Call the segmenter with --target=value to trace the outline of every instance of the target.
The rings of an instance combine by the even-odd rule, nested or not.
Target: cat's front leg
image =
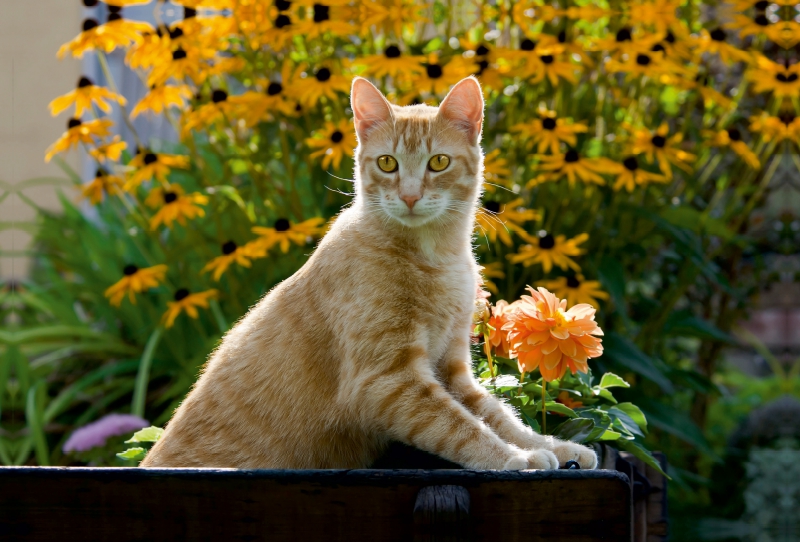
[[[510,407],[504,404],[479,384],[474,377],[470,360],[469,344],[467,340],[454,339],[445,357],[443,369],[446,384],[453,394],[463,405],[493,428],[500,438],[521,448],[532,450],[545,449],[553,452],[562,466],[571,460],[577,461],[582,469],[594,469],[598,463],[595,452],[586,446],[538,434],[519,420]]]

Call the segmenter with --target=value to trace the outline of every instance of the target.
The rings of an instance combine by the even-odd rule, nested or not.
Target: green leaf
[[[615,406],[608,409],[609,415],[619,421],[623,428],[633,435],[644,437],[644,434],[637,423],[624,411]]]
[[[630,384],[628,383],[622,378],[615,374],[611,373],[605,373],[601,379],[599,386],[600,388],[621,387],[626,388],[630,388]]]
[[[616,446],[625,451],[631,452],[634,456],[643,461],[648,465],[655,469],[669,479],[671,479],[662,469],[660,464],[652,455],[652,454],[639,443],[637,441],[621,439],[616,442]]]
[[[130,448],[123,452],[115,454],[116,456],[122,459],[129,460],[140,460],[144,458],[146,454],[146,449],[139,447],[133,447],[135,448]]]
[[[568,416],[571,418],[577,418],[578,416],[573,410],[566,406],[560,403],[554,402],[546,402],[545,407],[548,412],[554,412]],[[541,404],[538,404],[539,408],[541,408]]]
[[[561,439],[581,443],[591,434],[595,426],[594,421],[587,418],[570,419],[558,426],[552,434]]]
[[[598,274],[598,278],[610,295],[618,313],[622,315],[625,320],[628,320],[625,297],[625,284],[624,269],[619,259],[604,255],[597,269]]]
[[[152,333],[145,347],[140,363],[136,378],[136,382],[132,401],[131,414],[144,418],[145,399],[149,382],[150,365],[151,366],[156,347],[160,339],[164,329],[159,325]]]
[[[732,240],[735,235],[722,220],[712,217],[693,208],[686,206],[670,206],[661,211],[660,215],[667,221],[676,226],[688,229],[696,233],[715,235],[727,241]]]
[[[140,430],[135,433],[134,434],[131,439],[125,441],[125,443],[157,442],[165,430],[155,426],[151,426]]]
[[[603,398],[612,403],[616,404],[617,402],[612,393],[607,389],[597,389],[597,394],[598,396]]]
[[[42,404],[46,396],[46,391],[44,387],[45,381],[39,381],[28,390],[25,413],[28,428],[33,438],[36,456],[39,466],[49,466],[49,452],[44,429]]]
[[[645,416],[639,407],[629,402],[616,404],[615,408],[624,412],[637,424],[642,431],[647,431],[647,421]]]
[[[731,344],[735,343],[734,339],[711,323],[703,319],[692,314],[690,310],[682,310],[671,313],[666,321],[662,330],[665,335],[693,337],[705,340],[714,340]]]
[[[607,358],[617,364],[641,375],[659,385],[664,392],[673,394],[674,388],[671,382],[659,368],[654,360],[645,354],[630,340],[614,332],[608,332],[603,339],[604,351],[603,359]]]
[[[604,441],[616,440],[620,440],[622,435],[618,432],[609,429],[604,432],[599,438],[599,440]],[[624,440],[626,439],[621,439]]]

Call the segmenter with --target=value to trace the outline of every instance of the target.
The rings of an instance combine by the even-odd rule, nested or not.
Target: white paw
[[[578,462],[582,470],[595,469],[597,465],[597,456],[593,450],[585,446],[576,443],[561,441],[555,441],[553,448],[554,453],[559,465],[563,466],[569,461],[573,460]]]
[[[515,456],[508,460],[504,465],[503,470],[521,470],[529,468],[528,466],[528,462],[525,456]]]
[[[526,452],[527,465],[526,469],[535,469],[540,470],[557,469],[559,465],[558,460],[554,454],[548,450],[540,449]]]

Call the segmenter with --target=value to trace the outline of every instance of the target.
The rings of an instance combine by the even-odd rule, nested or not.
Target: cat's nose
[[[413,210],[413,208],[416,202],[420,200],[422,196],[420,195],[407,195],[405,196],[401,196],[401,199],[405,202],[409,209],[409,210]]]

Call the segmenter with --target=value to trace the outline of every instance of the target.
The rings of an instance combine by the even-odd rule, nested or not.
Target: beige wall
[[[77,35],[84,14],[81,0],[0,0],[0,180],[16,185],[25,180],[37,177],[65,177],[55,164],[45,164],[43,158],[47,147],[63,133],[70,112],[53,119],[48,113],[47,104],[55,97],[72,89],[81,73],[82,61],[69,58],[59,61],[55,55],[60,45]],[[0,223],[31,221],[34,211],[13,194],[0,203]],[[3,252],[28,250],[30,235],[18,228],[0,230],[0,247]],[[24,277],[28,264],[25,257],[15,258],[0,254],[0,278]],[[43,207],[52,208],[56,205],[55,188],[44,186],[25,190],[25,194]],[[77,156],[73,153],[65,158],[74,166],[78,163]]]

